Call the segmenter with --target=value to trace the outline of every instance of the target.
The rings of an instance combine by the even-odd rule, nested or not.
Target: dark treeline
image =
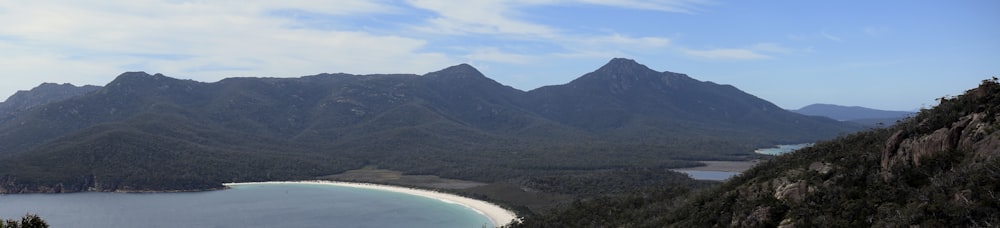
[[[24,216],[19,220],[11,219],[4,220],[0,220],[0,228],[48,228],[49,226],[45,221],[38,216],[33,214],[28,214]]]

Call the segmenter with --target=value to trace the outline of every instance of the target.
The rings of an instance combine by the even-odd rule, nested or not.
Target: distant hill
[[[0,192],[39,192],[184,190],[218,188],[223,182],[306,179],[371,165],[413,174],[432,174],[446,177],[490,182],[507,180],[548,172],[598,170],[628,167],[674,167],[694,165],[686,159],[733,160],[754,158],[754,147],[782,142],[816,141],[859,129],[853,126],[824,118],[795,114],[730,86],[698,81],[682,74],[654,71],[628,59],[615,59],[599,69],[565,85],[549,86],[526,92],[492,81],[470,65],[462,64],[424,75],[401,74],[381,75],[322,74],[297,78],[228,78],[212,84],[140,72],[126,72],[97,91],[35,107],[0,125],[0,161],[10,165],[0,166]]]
[[[804,116],[789,112],[767,101],[741,91],[733,86],[700,81],[679,73],[654,71],[632,60],[619,58],[612,60],[606,65],[567,84],[542,87],[528,92],[539,114],[564,124],[593,131],[608,131],[625,134],[630,137],[663,135],[669,138],[655,138],[651,140],[668,140],[678,136],[671,133],[709,137],[721,135],[741,135],[745,137],[752,135],[791,142],[809,141],[813,139],[834,137],[834,132],[848,132],[856,129],[851,127],[822,118]]]
[[[805,115],[829,117],[836,120],[853,122],[869,126],[874,126],[880,123],[887,125],[891,125],[907,117],[913,116],[916,112],[902,111],[891,111],[874,109],[856,106],[844,106],[828,104],[813,104],[791,111]]]
[[[13,118],[16,114],[27,110],[34,107],[43,105],[81,95],[98,90],[101,86],[93,86],[89,85],[83,86],[76,86],[69,84],[44,83],[34,88],[26,91],[22,90],[17,92],[8,98],[4,102],[0,102],[0,123],[6,120]]]
[[[718,186],[684,197],[677,194],[685,191],[672,186],[640,190],[629,194],[609,196],[575,203],[561,210],[528,219],[512,227],[831,227],[990,227],[1000,224],[1000,198],[996,194],[1000,189],[1000,130],[1000,82],[993,78],[957,97],[942,100],[940,104],[892,127],[871,130],[820,143],[767,161]]]

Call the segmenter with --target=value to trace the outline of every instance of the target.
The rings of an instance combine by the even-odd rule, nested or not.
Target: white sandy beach
[[[495,204],[480,200],[473,199],[451,194],[427,190],[403,187],[386,185],[362,183],[342,182],[328,181],[272,181],[270,182],[255,182],[233,183],[226,183],[225,186],[229,186],[249,184],[275,184],[304,183],[330,185],[377,190],[389,191],[425,197],[439,200],[464,206],[487,217],[497,226],[502,226],[508,224],[518,218],[516,214]]]

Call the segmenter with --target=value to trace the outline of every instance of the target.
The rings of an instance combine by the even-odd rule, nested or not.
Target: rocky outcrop
[[[800,180],[798,181],[778,186],[775,190],[774,197],[780,200],[790,204],[796,204],[802,201],[802,199],[806,197],[807,193],[811,193],[808,183],[804,180]]]
[[[907,129],[899,130],[888,139],[882,153],[881,167],[883,177],[888,179],[893,177],[892,170],[899,168],[914,167],[920,167],[923,159],[954,152],[959,150],[972,152],[976,157],[985,158],[995,157],[997,153],[993,151],[1000,143],[996,136],[988,137],[992,131],[993,121],[1000,117],[996,115],[989,116],[985,113],[973,113],[964,116],[949,126],[937,129],[930,133],[921,135]],[[926,121],[919,124],[922,126],[927,124]]]
[[[685,206],[671,223],[672,227],[996,227],[1000,220],[996,215],[1000,213],[1000,171],[1000,80],[993,78],[962,95],[940,99],[940,104],[894,126],[846,136],[774,158],[746,171],[713,191],[709,191]]]

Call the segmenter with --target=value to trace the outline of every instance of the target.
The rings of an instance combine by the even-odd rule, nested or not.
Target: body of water
[[[728,179],[736,175],[740,174],[740,172],[715,171],[686,170],[676,170],[674,171],[685,173],[689,175],[692,179],[701,180],[710,180],[723,181]]]
[[[30,194],[0,195],[0,218],[19,218],[26,213],[38,214],[53,227],[473,227],[494,226],[488,218],[463,206],[434,199],[394,192],[337,186],[302,183],[283,184],[255,184],[235,186],[231,189],[216,191],[177,193],[97,193],[93,192],[61,194]]]
[[[802,144],[777,145],[776,147],[767,148],[763,148],[755,150],[755,153],[771,155],[778,155],[793,151],[807,147],[812,146],[814,143],[804,143]]]

